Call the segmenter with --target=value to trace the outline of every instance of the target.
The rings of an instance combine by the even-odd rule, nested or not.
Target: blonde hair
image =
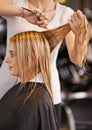
[[[42,74],[43,80],[49,93],[50,93],[51,97],[53,97],[51,86],[51,81],[50,64],[50,48],[48,42],[48,41],[45,36],[41,33],[39,32],[29,31],[27,32],[22,32],[18,34],[17,34],[10,39],[10,43],[14,44],[15,46],[15,47],[17,54],[18,63],[19,71],[19,75],[20,75],[22,80],[26,80],[25,79],[26,74],[30,73],[31,66],[33,62],[37,61],[36,63],[35,74],[35,75],[40,71]],[[34,58],[34,61],[33,60]]]
[[[44,31],[42,32],[46,37],[49,42],[50,48],[52,52],[53,50],[57,45],[58,43],[59,45],[60,41],[64,39],[66,35],[70,32],[71,28],[70,28],[69,24],[66,24],[62,25],[53,29]]]
[[[51,84],[51,80],[50,63],[50,52],[53,51],[53,50],[61,40],[63,40],[65,36],[69,33],[71,29],[69,25],[70,24],[65,24],[65,25],[49,30],[41,32],[37,32],[33,31],[22,32],[13,36],[10,40],[11,43],[14,43],[16,50],[18,59],[18,63],[20,72],[19,73],[22,77],[22,79],[25,79],[25,75],[28,73],[30,73],[30,67],[33,61],[32,57],[34,57],[34,60],[35,58],[37,62],[35,70],[35,75],[40,71],[42,74],[43,80],[45,84],[47,89],[53,99],[53,97]],[[90,32],[91,28],[89,24],[88,25],[86,29],[88,31],[85,34],[82,38],[85,36],[86,36],[85,38],[88,44],[90,37]],[[26,71],[24,71],[25,69],[25,65],[26,67]],[[83,51],[82,49],[81,51]]]
[[[64,39],[67,34],[71,31],[70,25],[68,23],[64,25],[62,25],[60,26],[50,30],[44,31],[42,32],[46,37],[49,42],[51,52],[52,50],[53,52],[53,49],[58,45],[56,44],[60,43],[60,41]],[[83,43],[85,42],[86,43],[84,48],[83,44],[81,47],[80,45],[80,56],[83,57],[85,57],[80,59],[84,59],[82,61],[81,67],[85,66],[86,62],[86,54],[88,53],[85,53],[87,49],[87,46],[91,37],[91,30],[92,28],[90,24],[88,22],[86,25],[86,18],[84,21],[84,25],[83,23],[82,26],[80,33],[81,31],[79,38],[79,42],[80,40],[82,44]]]
[[[51,80],[50,63],[50,53],[57,45],[66,35],[70,30],[70,26],[67,24],[62,26],[53,29],[41,32],[29,31],[19,33],[15,35],[10,39],[10,43],[14,45],[15,46],[15,50],[17,54],[18,63],[19,73],[19,77],[21,77],[21,80],[24,81],[25,81],[26,75],[28,75],[30,72],[31,67],[32,63],[36,60],[35,75],[40,71],[42,73],[42,77],[47,89],[50,94],[53,100],[52,88],[51,85]]]

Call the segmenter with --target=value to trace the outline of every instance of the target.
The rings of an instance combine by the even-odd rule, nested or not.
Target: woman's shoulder
[[[59,15],[60,20],[60,24],[64,24],[68,22],[69,19],[74,12],[74,10],[69,7],[65,5],[63,5],[59,3],[57,3],[56,12],[58,13],[56,13],[58,18]]]
[[[64,11],[62,10],[66,11],[73,12],[75,11],[70,7],[65,5],[60,4],[62,3],[57,3],[57,9]]]
[[[48,90],[47,90],[45,85],[43,84],[42,86],[38,88],[37,86],[35,93],[37,93],[37,98],[39,99],[38,103],[39,101],[44,102],[49,102],[47,101],[51,100],[50,94],[49,94]]]
[[[16,84],[18,85],[15,85],[6,92],[6,93],[2,98],[2,100],[8,99],[10,97],[11,98],[15,93],[19,87],[20,85],[20,83]]]
[[[31,101],[34,102],[34,105],[38,105],[36,104],[40,105],[43,104],[44,105],[48,104],[49,106],[51,104],[52,106],[52,100],[50,95],[48,91],[43,83],[38,83],[37,82],[36,87],[34,90],[33,94],[30,96],[29,101],[30,103]]]

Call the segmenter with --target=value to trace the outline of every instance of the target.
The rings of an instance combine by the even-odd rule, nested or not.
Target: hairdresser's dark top
[[[0,103],[0,130],[57,130],[56,126],[55,115],[52,101],[50,96],[43,83],[37,83],[36,87],[33,92],[29,98],[25,103],[23,106],[23,103],[25,98],[28,94],[28,91],[33,89],[32,88],[34,87],[34,83],[31,82],[30,84],[29,81],[26,85],[26,87],[24,87],[20,90],[19,91],[20,85],[20,83],[9,90],[1,100]],[[29,89],[29,84],[31,85]]]

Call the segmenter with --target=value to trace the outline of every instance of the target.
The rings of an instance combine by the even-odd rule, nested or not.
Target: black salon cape
[[[57,130],[55,116],[53,104],[50,96],[44,85],[40,83],[37,83],[36,87],[32,94],[26,102],[24,104],[24,100],[25,98],[28,94],[29,89],[31,89],[32,89],[31,87],[29,88],[29,84],[32,84],[30,85],[34,86],[34,83],[31,82],[31,83],[28,82],[26,85],[26,87],[23,87],[22,90],[19,90],[20,86],[20,83],[9,90],[5,95],[0,101],[0,130]]]

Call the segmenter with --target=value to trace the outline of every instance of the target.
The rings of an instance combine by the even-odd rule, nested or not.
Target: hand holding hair
[[[74,12],[70,19],[69,20],[69,24],[72,31],[75,35],[75,41],[74,48],[75,48],[72,53],[74,58],[77,52],[79,55],[79,59],[81,59],[80,62],[81,60],[80,66],[84,66],[83,65],[86,61],[87,48],[89,41],[91,37],[91,27],[87,20],[86,16],[79,10],[75,12]]]

